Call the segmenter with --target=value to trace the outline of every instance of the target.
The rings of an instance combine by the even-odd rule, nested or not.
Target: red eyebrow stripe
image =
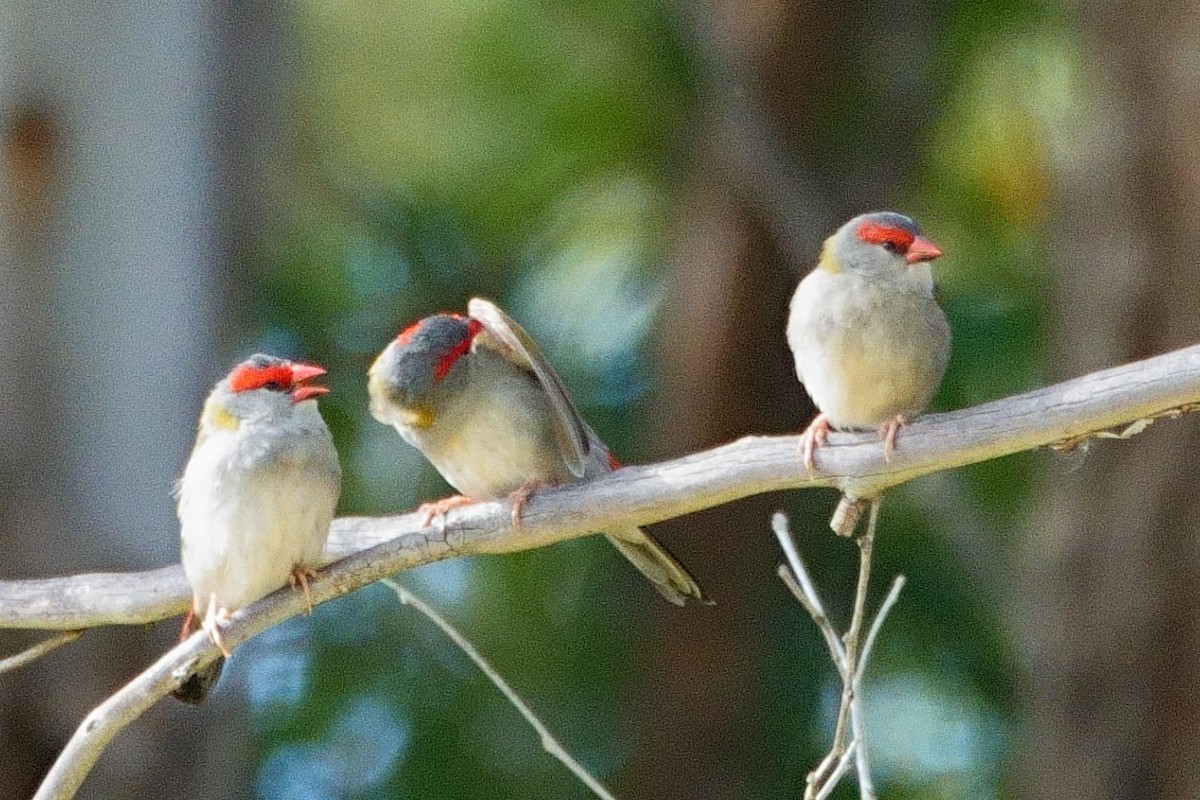
[[[474,318],[467,318],[466,322],[467,328],[467,334],[454,348],[443,357],[435,367],[434,378],[435,383],[441,381],[454,365],[458,359],[469,351],[476,336],[483,327],[482,323]],[[452,315],[457,319],[463,319],[457,315]]]
[[[406,328],[396,337],[396,341],[401,345],[406,345],[416,332],[417,332],[424,322],[424,318],[410,325]]]
[[[865,242],[872,244],[883,244],[889,242],[895,245],[900,252],[906,252],[915,239],[915,234],[902,228],[869,220],[860,224],[856,232],[859,238]]]
[[[244,366],[238,368],[231,374],[229,384],[232,391],[236,393],[262,388],[267,385],[273,383],[278,384],[282,389],[290,388],[293,382],[293,374],[289,365],[275,365],[262,366]]]

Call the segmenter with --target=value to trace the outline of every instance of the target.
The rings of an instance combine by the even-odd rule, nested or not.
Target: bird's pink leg
[[[201,623],[201,627],[209,636],[213,643],[217,645],[225,657],[231,657],[231,652],[225,643],[218,624],[230,620],[230,611],[224,607],[218,608],[215,594],[211,594],[207,611]]]
[[[440,521],[440,525],[444,525],[444,515],[451,509],[469,505],[476,501],[463,495],[455,495],[430,503],[422,504],[417,511],[421,514],[420,523],[422,527],[430,527],[435,519]]]
[[[193,608],[189,608],[182,625],[180,633],[180,642],[188,638],[192,631],[193,626],[196,620],[196,616]]]
[[[800,451],[810,479],[814,476],[815,460],[814,456],[816,448],[825,445],[828,434],[831,428],[828,415],[824,413],[819,413],[801,435],[800,444]]]
[[[884,452],[885,462],[890,463],[890,455],[896,448],[896,439],[899,429],[909,424],[909,419],[904,415],[897,415],[897,416],[881,424],[879,431],[880,438],[884,441]]]
[[[308,608],[307,613],[311,615],[313,606],[310,586],[308,581],[320,579],[319,573],[315,569],[305,566],[296,565],[289,575],[289,583],[292,589],[302,588],[306,598]]]
[[[539,479],[534,479],[523,484],[509,495],[511,506],[511,520],[514,531],[520,530],[520,521],[524,507],[535,491],[548,485],[546,481]]]

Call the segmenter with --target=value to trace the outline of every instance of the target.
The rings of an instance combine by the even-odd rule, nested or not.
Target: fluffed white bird
[[[341,471],[331,435],[314,400],[329,389],[309,382],[326,372],[323,368],[258,353],[237,366],[215,386],[204,404],[195,445],[177,489],[182,564],[192,589],[192,614],[201,619],[201,625],[226,656],[230,655],[219,626],[232,614],[289,582],[308,591],[308,582],[319,565],[340,491]],[[180,688],[175,696],[197,703],[221,669],[219,660],[214,669]]]
[[[820,412],[804,432],[802,442],[804,462],[811,475],[814,468],[814,454],[830,429],[879,429],[886,459],[895,448],[898,429],[929,407],[949,361],[951,329],[937,301],[930,262],[942,255],[942,249],[925,237],[913,219],[891,212],[875,212],[854,217],[826,240],[817,267],[802,280],[792,298],[786,336],[794,356],[796,372]],[[852,526],[857,517],[844,500],[835,516],[834,530]]]

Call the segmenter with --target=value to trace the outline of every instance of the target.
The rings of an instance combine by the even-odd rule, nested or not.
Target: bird
[[[900,428],[927,409],[937,390],[948,363],[951,335],[947,318],[938,303],[930,263],[944,254],[910,217],[885,211],[862,214],[849,220],[825,241],[817,266],[800,281],[791,301],[785,336],[794,357],[796,372],[819,412],[801,436],[804,465],[812,475],[816,449],[824,444],[830,428],[855,430],[877,429],[884,444],[884,457],[890,459]]]
[[[419,450],[460,494],[423,506],[424,525],[453,507],[477,501],[511,498],[513,525],[518,528],[522,506],[538,487],[564,484],[609,473],[621,465],[606,445],[581,417],[560,380],[527,333],[493,302],[477,297],[468,303],[468,314],[440,313],[422,319],[404,329],[379,355],[367,373],[371,414],[381,423],[393,426],[408,443]],[[606,533],[609,541],[671,602],[682,606],[688,599],[708,603],[695,579],[655,538],[635,525]]]
[[[195,619],[227,658],[231,654],[219,627],[230,615],[288,583],[302,588],[311,603],[308,580],[315,578],[340,492],[341,469],[331,434],[320,413],[315,399],[330,390],[311,381],[327,372],[319,366],[258,353],[238,364],[214,386],[203,405],[195,444],[176,489],[182,565],[191,588],[191,609],[183,627],[186,635]],[[185,681],[174,694],[187,702],[199,702],[219,674],[223,659]]]

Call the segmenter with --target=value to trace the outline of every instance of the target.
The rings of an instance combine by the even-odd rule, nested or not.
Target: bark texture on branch
[[[817,457],[817,474],[809,479],[798,460],[798,437],[747,437],[727,445],[658,464],[628,467],[585,483],[539,490],[527,502],[520,529],[513,531],[506,502],[479,503],[449,512],[443,528],[420,528],[418,514],[376,518],[348,517],[335,520],[326,553],[327,562],[354,555],[330,571],[315,599],[331,599],[404,569],[460,555],[522,551],[630,524],[647,525],[759,493],[785,489],[832,486],[857,497],[871,497],[892,486],[929,473],[1057,443],[1071,444],[1093,436],[1138,432],[1147,421],[1200,405],[1200,344],[973,408],[921,418],[905,429],[889,463],[875,433],[834,433]],[[34,580],[0,581],[0,628],[75,629],[118,624],[141,624],[185,612],[188,590],[180,566],[137,573],[93,574]]]
[[[1115,435],[1132,435],[1157,416],[1180,413],[1200,401],[1200,345],[962,411],[928,417],[911,425],[889,464],[874,434],[835,434],[817,460],[822,474],[810,479],[800,467],[797,437],[752,437],[666,463],[623,469],[590,482],[540,491],[528,501],[520,530],[513,530],[506,503],[478,503],[449,513],[442,528],[419,530],[417,514],[383,518],[343,518],[334,522],[328,558],[359,549],[330,566],[312,586],[311,603],[323,603],[404,569],[467,553],[499,553],[532,548],[627,524],[648,524],[760,492],[809,486],[836,486],[863,498],[923,474],[1049,444],[1078,441],[1117,426],[1125,427]],[[85,627],[165,616],[183,609],[186,588],[176,567],[139,574],[77,577],[0,583],[0,627]],[[73,797],[111,740],[197,668],[217,658],[218,649],[202,631],[177,646],[86,716],[40,786],[34,800],[55,800]],[[310,607],[304,594],[284,588],[235,614],[222,633],[231,648]]]

